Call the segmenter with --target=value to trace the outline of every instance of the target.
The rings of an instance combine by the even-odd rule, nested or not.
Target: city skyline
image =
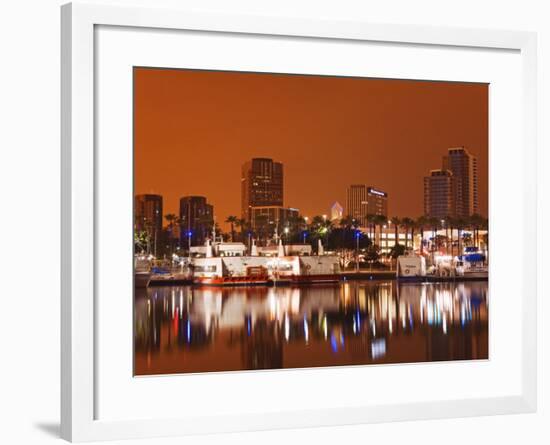
[[[465,146],[477,157],[479,165],[479,213],[487,216],[487,85],[434,82],[181,70],[140,69],[135,70],[135,194],[155,193],[164,196],[164,214],[178,214],[179,198],[191,195],[205,196],[215,209],[216,220],[223,228],[227,215],[241,215],[241,165],[252,158],[265,157],[280,161],[285,167],[285,206],[298,208],[303,216],[328,214],[333,202],[346,202],[346,188],[355,183],[372,185],[387,192],[392,197],[388,216],[419,216],[423,214],[423,179],[427,172],[440,164],[442,155],[452,146]]]

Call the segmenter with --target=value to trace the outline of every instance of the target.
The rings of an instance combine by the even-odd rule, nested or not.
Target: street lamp
[[[188,231],[187,235],[188,237],[188,256],[190,259],[191,250],[190,252],[191,247],[191,243],[192,231]]]
[[[359,245],[361,234],[362,233],[358,230],[357,229],[356,236],[356,271],[359,272]]]
[[[285,239],[285,243],[288,244],[288,236],[289,232],[289,228],[288,226],[284,228]]]
[[[445,231],[445,242],[444,240],[445,246],[445,250],[446,256],[448,253],[448,244],[447,229],[445,225],[445,219],[441,219],[440,222],[442,227]]]

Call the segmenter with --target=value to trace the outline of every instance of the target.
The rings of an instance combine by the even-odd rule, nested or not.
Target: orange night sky
[[[388,192],[389,216],[416,217],[423,213],[423,178],[432,168],[441,168],[441,159],[449,147],[464,146],[478,158],[480,213],[486,217],[488,202],[488,85],[457,83],[208,71],[134,68],[134,103],[135,193],[160,193],[164,198],[164,213],[178,213],[179,197],[187,195],[203,195],[213,204],[216,220],[221,226],[228,215],[240,216],[240,165],[253,157],[270,157],[284,164],[285,206],[299,208],[303,216],[327,214],[333,202],[338,201],[345,207],[347,185],[362,182]]]

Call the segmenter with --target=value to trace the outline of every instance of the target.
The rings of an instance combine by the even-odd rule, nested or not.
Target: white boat
[[[151,278],[151,261],[149,255],[139,254],[134,255],[134,284],[135,288],[144,288],[148,286]]]
[[[323,255],[307,256],[293,255],[287,256],[281,241],[279,240],[276,256],[248,255],[241,255],[246,249],[245,245],[236,246],[237,243],[231,243],[231,255],[226,254],[223,243],[212,243],[207,239],[204,251],[205,257],[196,257],[191,259],[191,268],[193,272],[193,283],[199,285],[222,286],[240,286],[329,283],[338,282],[340,278],[340,269],[338,257],[334,255]],[[261,252],[253,244],[251,253]]]
[[[397,258],[396,278],[401,279],[413,279],[426,276],[426,262],[424,257],[419,255],[411,254],[406,255],[402,255]]]

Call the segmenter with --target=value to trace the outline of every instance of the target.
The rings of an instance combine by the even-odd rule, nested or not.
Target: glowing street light
[[[356,232],[355,238],[356,236],[356,255],[355,253],[356,261],[356,272],[359,272],[359,255],[358,257],[359,246],[360,232],[358,229]]]

